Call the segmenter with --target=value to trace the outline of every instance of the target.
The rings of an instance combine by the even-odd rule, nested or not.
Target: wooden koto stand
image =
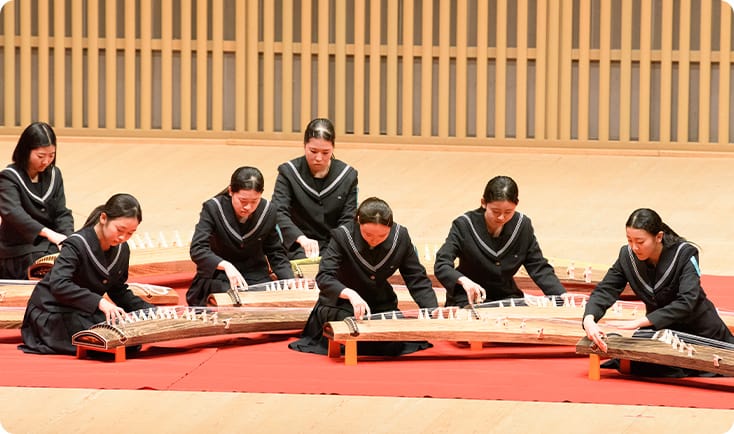
[[[637,361],[715,373],[728,376],[734,376],[734,350],[714,347],[698,344],[686,343],[676,337],[676,332],[669,330],[661,330],[652,338],[638,338],[615,336],[607,336],[606,341],[608,347],[606,352],[602,352],[591,340],[584,336],[576,345],[576,354],[589,354],[589,380],[601,380],[600,363],[602,358],[618,358],[620,362],[620,371],[629,373],[630,361]]]

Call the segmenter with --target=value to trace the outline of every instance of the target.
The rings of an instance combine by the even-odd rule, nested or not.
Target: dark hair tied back
[[[119,193],[110,197],[106,203],[95,208],[84,223],[83,227],[90,227],[95,225],[99,220],[102,213],[106,214],[108,220],[113,220],[119,218],[136,218],[139,224],[142,220],[142,212],[141,207],[136,198],[129,194],[123,193]]]
[[[393,213],[390,207],[385,201],[376,197],[370,197],[362,202],[358,208],[356,214],[355,219],[359,224],[372,223],[378,224],[390,227],[393,225]]]
[[[304,145],[312,138],[316,138],[328,141],[335,145],[335,132],[333,124],[329,119],[323,118],[315,118],[307,126],[304,135]]]
[[[674,242],[679,241],[687,241],[679,235],[665,223],[657,212],[648,208],[640,208],[632,212],[632,213],[628,218],[625,225],[628,228],[638,229],[643,230],[654,236],[661,232],[662,232],[664,241]]]
[[[244,166],[235,170],[231,177],[230,186],[232,192],[237,192],[241,190],[252,190],[261,193],[264,191],[264,177],[260,170],[254,167]]]
[[[507,201],[517,205],[519,203],[518,192],[518,187],[515,181],[511,178],[507,176],[496,176],[489,181],[486,186],[484,191],[483,198],[486,204],[487,203],[498,201]]]

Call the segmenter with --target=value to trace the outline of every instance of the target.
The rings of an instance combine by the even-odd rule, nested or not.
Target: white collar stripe
[[[17,178],[30,197],[39,202],[44,203],[52,193],[55,185],[56,170],[54,166],[50,167],[51,171],[51,181],[49,186],[47,190],[42,197],[37,196],[36,194],[31,191],[19,173],[13,168],[8,168],[4,169],[14,174]]]
[[[344,226],[339,226],[345,233],[353,251],[358,260],[367,268],[373,272],[375,272],[382,267],[385,263],[390,257],[396,248],[399,235],[400,225],[396,223],[395,226],[395,233],[391,247],[387,254],[385,256],[377,265],[373,266],[367,262],[364,258],[359,252],[353,239],[347,228]]]
[[[81,239],[89,255],[94,263],[98,268],[101,271],[106,275],[109,276],[110,270],[114,267],[118,260],[120,256],[122,249],[117,246],[117,252],[114,259],[109,266],[106,268],[99,262],[98,258],[94,255],[90,245],[89,244],[86,239],[77,233],[72,234],[68,237],[77,237]]]
[[[513,242],[517,236],[521,225],[524,218],[524,215],[518,212],[519,218],[517,224],[514,229],[509,239],[500,250],[496,252],[485,243],[480,237],[469,216],[465,214],[461,216],[466,219],[473,234],[476,240],[480,246],[494,256],[497,257],[501,256],[509,247]]]
[[[348,164],[342,171],[329,185],[325,187],[322,191],[318,192],[310,186],[306,184],[305,180],[301,176],[294,164],[290,161],[286,162],[292,170],[298,181],[304,189],[308,190],[309,192],[318,197],[321,197],[326,194],[337,186],[349,170],[351,168]]]
[[[266,205],[260,217],[255,225],[252,230],[245,234],[241,235],[231,226],[229,222],[226,218],[222,207],[219,201],[215,198],[209,199],[214,202],[217,207],[220,214],[222,220],[226,228],[230,233],[234,237],[239,240],[244,240],[251,236],[255,232],[259,229],[265,217],[270,206],[270,202],[265,201]]]
[[[677,249],[673,259],[661,277],[655,282],[654,287],[651,287],[641,275],[637,266],[636,258],[630,246],[627,246],[628,253],[633,269],[635,275],[638,280],[648,292],[652,293],[660,287],[671,273],[677,262],[680,252],[685,245],[691,243],[681,243]],[[695,259],[691,258],[694,260],[694,265],[697,265]]]

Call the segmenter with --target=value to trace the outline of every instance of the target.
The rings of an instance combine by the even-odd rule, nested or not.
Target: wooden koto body
[[[0,307],[13,306],[18,306],[25,307],[37,282],[30,280],[26,281],[20,280],[0,280]],[[152,304],[159,305],[175,305],[179,304],[179,296],[177,292],[171,288],[162,286],[140,283],[129,282],[128,285],[129,289],[137,296]]]
[[[25,307],[37,281],[21,280],[0,280],[0,307]]]
[[[721,348],[695,343],[686,342],[686,337],[678,338],[677,332],[669,330],[659,330],[653,338],[646,338],[614,336],[606,336],[607,351],[603,352],[585,336],[576,345],[577,354],[590,354],[589,378],[593,380],[600,380],[600,368],[599,364],[601,358],[617,358],[621,361],[635,361],[652,363],[715,373],[728,376],[734,376],[734,345],[728,344],[732,349]]]
[[[326,322],[323,335],[329,339],[329,357],[341,356],[341,344],[345,344],[345,364],[356,365],[358,341],[430,341],[435,340],[468,341],[473,349],[481,349],[483,342],[492,342],[557,345],[575,345],[584,334],[581,324],[583,309],[581,305],[557,306],[555,302],[543,297],[528,296],[524,299],[489,303],[464,309],[454,307],[436,309],[432,312],[423,310],[374,314],[368,319],[357,320],[351,317],[343,321]],[[635,303],[621,302],[609,310],[608,319],[632,319],[643,312]],[[575,296],[584,301],[586,296]],[[520,302],[527,303],[521,306]]]
[[[246,290],[235,291],[231,290],[225,293],[219,293],[211,294],[207,300],[207,305],[223,307],[227,306],[270,307],[313,307],[318,300],[319,289],[314,279],[310,278],[293,278],[253,285]],[[392,285],[398,298],[398,306],[400,310],[411,310],[419,308],[404,285]],[[439,304],[445,304],[445,290],[441,288],[434,288]]]
[[[310,313],[310,309],[304,308],[215,308],[176,306],[130,312],[127,319],[115,324],[101,323],[73,335],[71,343],[77,346],[77,357],[84,357],[87,350],[114,352],[117,359],[124,360],[124,347],[181,339],[242,333],[282,331],[303,329]]]
[[[23,321],[25,311],[25,307],[12,306],[10,307],[0,307],[0,329],[20,329]]]

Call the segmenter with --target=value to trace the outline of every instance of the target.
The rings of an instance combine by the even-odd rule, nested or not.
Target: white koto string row
[[[180,231],[176,230],[167,236],[163,231],[159,231],[157,235],[153,235],[149,232],[139,233],[134,234],[128,241],[130,248],[134,250],[143,249],[172,248],[179,247],[181,248],[188,247],[193,236],[193,231],[191,231],[188,237],[182,237]]]
[[[173,320],[198,321],[215,325],[220,322],[218,312],[206,308],[182,306],[173,306],[169,307],[160,307],[140,310],[131,312],[120,318],[115,319],[112,323],[107,323],[108,326],[116,326],[122,328],[127,324],[132,324],[146,321],[161,320]],[[226,330],[229,326],[230,318],[220,320]]]
[[[589,296],[583,294],[569,294],[565,297],[551,296],[539,296],[527,295],[523,298],[516,298],[473,305],[471,308],[460,308],[455,306],[420,309],[413,311],[395,311],[379,313],[366,316],[362,320],[375,320],[404,319],[409,318],[432,320],[430,319],[484,320],[502,318],[508,318],[495,315],[482,315],[478,313],[501,313],[503,308],[520,308],[513,313],[522,314],[522,307],[538,307],[551,309],[558,308],[577,308],[582,311],[585,307]],[[629,310],[631,316],[636,317],[641,307],[640,303],[622,301],[618,301],[610,308],[613,313],[621,313]]]

